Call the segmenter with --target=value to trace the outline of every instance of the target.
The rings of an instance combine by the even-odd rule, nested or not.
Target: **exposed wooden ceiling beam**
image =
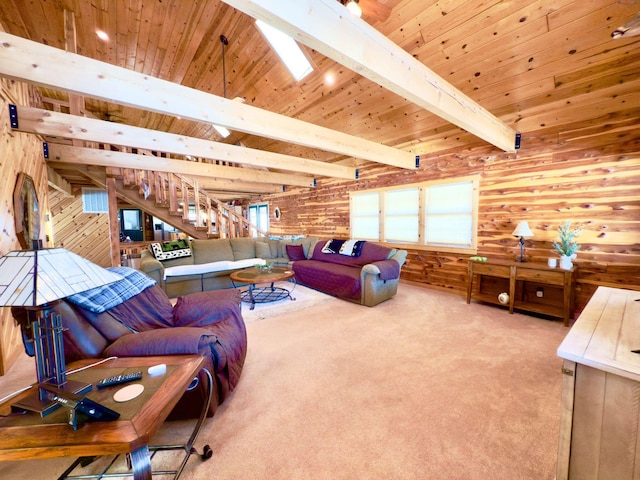
[[[230,129],[376,162],[415,170],[415,156],[411,153],[274,113],[153,77],[37,43],[20,37],[0,32],[0,75],[17,80],[25,81],[160,113],[224,126]]]
[[[223,191],[213,190],[206,190],[207,194],[212,197],[218,199],[219,201],[226,202],[238,200],[256,198],[260,198],[260,194],[254,194],[246,192]]]
[[[209,177],[201,177],[193,176],[192,178],[197,181],[200,188],[206,190],[210,195],[214,195],[216,199],[226,201],[272,193],[281,193],[283,190],[283,186],[273,184],[248,182],[236,180],[216,179],[212,179]],[[94,183],[96,172],[105,172],[105,167],[86,165],[81,165],[56,161],[55,165],[57,169],[69,170],[73,169],[83,175]],[[115,174],[108,168],[106,168],[106,177],[120,178],[119,174]],[[58,175],[56,171],[48,167],[54,175]],[[102,184],[95,185],[103,188]],[[116,168],[113,170],[117,171],[120,169]]]
[[[55,144],[49,144],[49,164],[55,168],[55,161],[80,165],[94,165],[106,167],[134,168],[136,169],[175,173],[193,176],[203,176],[215,178],[238,179],[255,182],[263,182],[304,187],[314,187],[315,181],[313,177],[298,175],[268,172],[246,168],[230,167],[194,162],[120,152]]]
[[[255,18],[263,20],[299,41],[393,92],[507,152],[515,152],[515,132],[496,117],[436,74],[389,39],[362,20],[352,15],[336,0],[297,0],[293,2],[275,2],[271,0],[222,0],[227,4]]]
[[[257,183],[238,180],[214,179],[207,177],[203,177],[193,176],[193,180],[197,180],[199,187],[209,191],[241,192],[244,194],[258,194],[281,193],[283,190],[282,185],[278,185],[265,183]]]
[[[186,155],[230,162],[304,173],[312,175],[328,176],[353,180],[357,178],[355,168],[237,146],[116,123],[17,105],[18,130],[23,132],[82,140],[142,149],[157,150],[167,153]]]

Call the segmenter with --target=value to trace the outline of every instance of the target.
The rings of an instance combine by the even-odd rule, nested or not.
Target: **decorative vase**
[[[573,266],[572,260],[572,256],[561,255],[560,260],[560,268],[566,270],[571,270]]]

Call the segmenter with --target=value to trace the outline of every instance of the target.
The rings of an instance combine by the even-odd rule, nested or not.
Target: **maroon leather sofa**
[[[201,354],[205,359],[205,366],[213,376],[213,390],[208,416],[212,416],[216,410],[238,383],[246,355],[247,341],[245,326],[241,314],[239,292],[234,289],[197,293],[179,297],[174,307],[161,287],[154,285],[120,304],[101,313],[95,313],[65,300],[54,305],[51,310],[60,315],[65,329],[63,333],[65,357],[67,363],[80,359],[95,358],[190,354]],[[185,393],[168,418],[196,418],[201,411],[206,394],[206,373],[200,372],[197,387]],[[26,311],[15,307],[12,311],[14,317],[23,328],[26,349],[29,354],[29,333],[25,331]]]

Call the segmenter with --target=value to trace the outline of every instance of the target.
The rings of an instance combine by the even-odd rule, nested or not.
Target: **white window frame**
[[[477,240],[479,193],[479,187],[480,175],[441,180],[369,190],[364,190],[350,193],[350,214],[351,238],[374,241],[388,245],[403,248],[410,246],[416,249],[473,254],[477,252]],[[464,208],[449,212],[445,211],[431,212],[427,200],[429,189],[433,187],[451,186],[468,183],[471,189],[471,195],[469,209]],[[471,216],[471,229],[468,243],[460,244],[441,242],[431,242],[427,240],[427,233],[425,229],[429,219],[438,218],[460,224],[459,219]],[[360,195],[375,195],[378,194],[378,232],[377,237],[360,235],[358,225],[366,220],[368,227],[367,232],[373,232],[375,228],[372,212],[362,215],[357,211],[356,203]],[[409,220],[414,216],[417,223],[417,232],[412,228],[403,239],[401,234],[394,238],[391,233],[387,234],[385,227],[403,216]],[[401,209],[386,207],[388,198],[401,195],[417,197],[417,208],[410,206]],[[387,209],[393,210],[393,215],[385,213]]]

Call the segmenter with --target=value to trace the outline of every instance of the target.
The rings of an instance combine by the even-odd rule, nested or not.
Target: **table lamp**
[[[525,262],[524,255],[524,247],[525,237],[532,237],[533,234],[528,225],[528,221],[522,221],[518,223],[518,224],[512,234],[512,235],[516,237],[520,237],[520,258],[516,261],[521,262]]]
[[[36,366],[37,384],[47,384],[49,392],[51,387],[77,394],[83,394],[92,389],[91,385],[67,380],[62,333],[63,329],[61,316],[51,311],[51,308],[63,298],[120,280],[123,278],[63,248],[41,249],[41,241],[34,240],[32,250],[12,251],[0,258],[0,306],[23,307],[26,311],[26,322],[21,324],[25,346],[32,342]],[[35,392],[18,403],[11,405],[16,409],[24,409],[46,415],[59,406],[41,387]]]

